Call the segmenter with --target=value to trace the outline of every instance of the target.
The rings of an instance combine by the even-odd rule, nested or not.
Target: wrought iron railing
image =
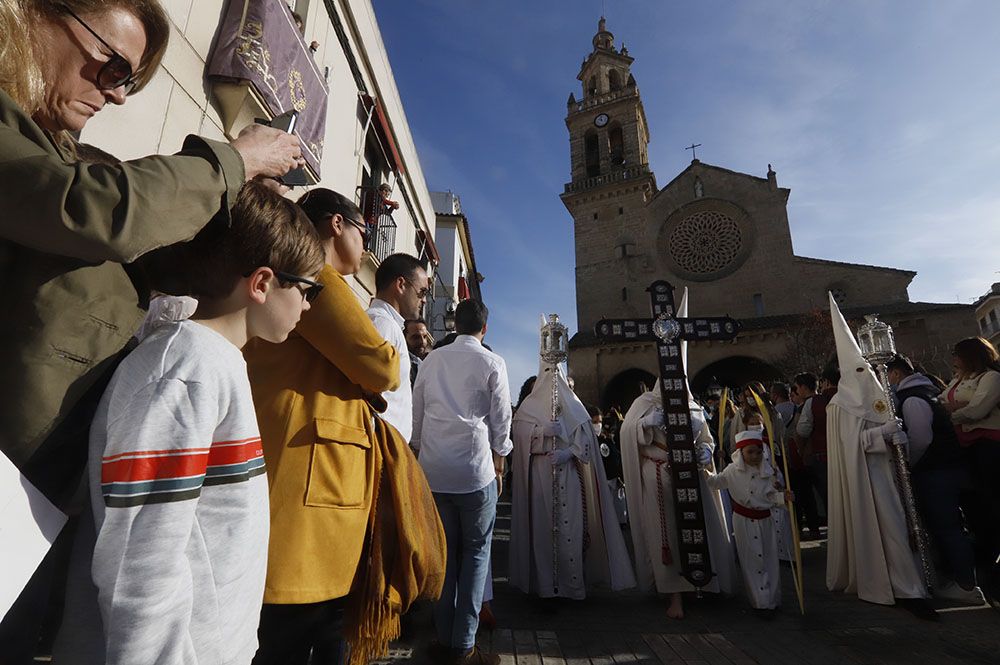
[[[566,183],[564,189],[565,193],[570,193],[587,190],[595,187],[615,182],[628,180],[648,175],[650,171],[648,165],[641,164],[620,169],[604,174],[578,179],[570,183]]]
[[[370,252],[379,263],[394,252],[397,226],[392,215],[393,208],[390,201],[386,200],[376,188],[368,187],[358,187],[359,203],[366,224],[368,228],[368,239],[365,249]]]

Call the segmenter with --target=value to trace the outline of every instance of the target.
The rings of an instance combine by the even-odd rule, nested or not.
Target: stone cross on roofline
[[[685,148],[685,150],[691,150],[692,152],[692,161],[696,161],[697,159],[696,152],[696,148],[702,146],[702,144],[697,144],[693,143],[692,145]]]
[[[680,551],[677,555],[683,576],[698,589],[708,584],[714,575],[711,565],[699,479],[694,436],[690,420],[688,385],[680,341],[727,340],[734,339],[741,327],[738,321],[728,317],[677,318],[673,295],[674,287],[664,280],[657,280],[647,289],[651,299],[652,319],[602,319],[595,326],[596,336],[604,342],[656,341],[659,370],[659,386],[670,458],[669,463],[674,494],[675,517]]]

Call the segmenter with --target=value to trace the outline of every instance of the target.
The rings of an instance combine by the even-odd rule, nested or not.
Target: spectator
[[[391,211],[398,210],[400,206],[399,203],[389,198],[392,190],[388,183],[382,183],[377,188],[381,205],[381,208],[379,214],[391,214]]]
[[[5,317],[0,336],[0,383],[9,387],[0,417],[0,449],[55,505],[72,512],[70,501],[79,486],[86,462],[88,430],[98,402],[141,318],[148,292],[137,266],[121,267],[156,248],[192,238],[216,213],[226,215],[244,181],[258,175],[281,176],[300,162],[299,140],[263,125],[248,128],[229,144],[189,137],[178,155],[147,157],[121,163],[83,163],[83,159],[98,152],[76,143],[72,136],[107,104],[122,104],[154,77],[167,46],[170,21],[156,0],[30,2],[22,0],[0,3],[0,181],[4,182],[0,202],[0,275],[5,286]],[[59,540],[22,593],[25,602],[9,611],[0,626],[0,641],[10,662],[31,656],[42,620],[29,607],[44,607],[53,566],[66,540]]]
[[[413,414],[411,385],[409,381],[409,353],[406,337],[403,331],[405,320],[419,317],[429,291],[426,273],[419,259],[408,254],[396,253],[383,259],[375,274],[376,295],[366,312],[379,334],[395,348],[399,359],[399,380],[396,388],[381,393],[387,404],[383,418],[397,429],[404,439],[410,441]]]
[[[377,332],[344,277],[360,269],[365,228],[360,211],[346,196],[318,187],[298,200],[320,234],[326,262],[318,279],[325,289],[285,344],[251,343],[246,355],[268,469],[271,521],[267,576],[255,664],[305,665],[312,656],[313,662],[339,663],[343,660],[345,634],[356,635],[355,607],[379,607],[381,596],[361,582],[377,569],[370,561],[375,545],[370,545],[365,566],[359,566],[367,540],[379,541],[372,527],[375,488],[383,474],[379,502],[397,490],[400,481],[385,462],[384,443],[395,443],[396,457],[405,461],[405,443],[372,416],[386,405],[378,393],[396,387],[400,379],[398,351]],[[392,611],[368,625],[369,635],[381,636],[392,622]],[[407,519],[423,528],[420,497],[416,492]],[[371,642],[354,640],[351,647],[364,654],[378,649]],[[400,556],[404,556],[408,529],[400,528]],[[413,599],[403,596],[400,611]],[[434,535],[436,517],[426,537]],[[412,580],[419,589],[424,580]]]
[[[420,364],[430,351],[433,340],[428,331],[425,321],[421,318],[414,318],[405,320],[404,327],[404,332],[410,363],[410,380],[411,388],[415,381]]]
[[[775,410],[780,417],[781,423],[775,423],[775,427],[780,427],[784,430],[786,430],[794,415],[795,411],[795,405],[790,399],[790,392],[787,384],[780,382],[775,382],[771,387],[769,392],[770,398]]]
[[[806,443],[798,437],[797,428],[802,411],[802,401],[794,387],[789,392],[790,400],[794,407],[793,417],[786,427],[786,437],[789,460],[790,485],[795,496],[795,503],[801,524],[797,525],[800,529],[804,527],[808,528],[808,539],[815,539],[820,537],[820,520],[817,505],[812,471],[804,464],[802,452]]]
[[[955,345],[952,358],[955,378],[947,385],[945,406],[956,426],[960,444],[968,450],[977,501],[974,525],[977,549],[983,561],[995,566],[1000,548],[1000,490],[996,482],[996,472],[1000,467],[1000,358],[996,349],[988,340],[976,337],[962,340]],[[996,597],[998,589],[986,588],[987,592]]]
[[[814,374],[802,373],[795,377],[793,384],[798,398],[802,403],[801,410],[795,433],[800,444],[801,455],[813,486],[817,489],[825,511],[827,506],[827,452],[826,407],[829,401],[828,396],[816,392],[818,382]],[[825,382],[833,376],[829,369]]]
[[[178,272],[189,273],[197,285],[198,308],[189,320],[162,322],[118,367],[101,402],[90,433],[89,487],[96,526],[92,563],[78,569],[92,573],[101,611],[75,611],[75,616],[103,624],[103,639],[87,640],[92,651],[67,644],[64,651],[74,663],[249,662],[257,648],[256,634],[265,579],[268,511],[264,462],[246,367],[240,349],[253,337],[282,343],[323,287],[314,281],[323,261],[322,248],[312,226],[297,206],[260,184],[248,182],[241,191],[227,223],[220,220],[203,230],[185,250]],[[69,635],[84,633],[67,625]]]
[[[908,456],[914,493],[923,518],[947,565],[948,581],[934,586],[934,596],[973,605],[981,605],[985,602],[981,590],[976,586],[975,563],[972,545],[964,533],[959,497],[968,475],[964,465],[958,439],[947,410],[938,398],[940,393],[930,380],[915,371],[909,359],[898,354],[887,364],[889,382],[895,388],[898,410],[908,440]]]
[[[411,445],[420,451],[419,461],[425,472],[445,528],[449,552],[444,590],[433,612],[438,641],[432,647],[432,660],[443,661],[449,649],[458,664],[497,665],[500,657],[479,651],[475,640],[490,555],[492,534],[505,457],[511,453],[511,410],[506,367],[502,358],[482,347],[482,338],[486,334],[488,310],[479,300],[461,301],[456,310],[456,341],[427,355],[414,388],[414,430]]]

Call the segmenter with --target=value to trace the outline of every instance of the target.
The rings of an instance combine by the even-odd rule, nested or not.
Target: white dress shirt
[[[399,386],[396,390],[383,392],[382,397],[386,400],[387,408],[382,415],[383,419],[396,428],[406,441],[411,440],[413,411],[412,404],[412,392],[409,376],[409,354],[403,329],[406,321],[397,310],[385,301],[375,298],[366,311],[374,326],[384,339],[394,346],[397,351],[400,367]]]
[[[480,490],[495,480],[492,452],[505,456],[514,448],[510,439],[511,407],[506,367],[502,358],[483,347],[475,336],[459,335],[454,342],[431,352],[422,362],[413,391],[413,433],[411,445],[419,451],[419,460],[433,492],[463,494]]]

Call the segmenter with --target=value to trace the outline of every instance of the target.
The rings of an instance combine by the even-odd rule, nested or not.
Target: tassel
[[[662,563],[667,566],[671,566],[673,563],[672,554],[669,546],[665,545],[662,548]]]

